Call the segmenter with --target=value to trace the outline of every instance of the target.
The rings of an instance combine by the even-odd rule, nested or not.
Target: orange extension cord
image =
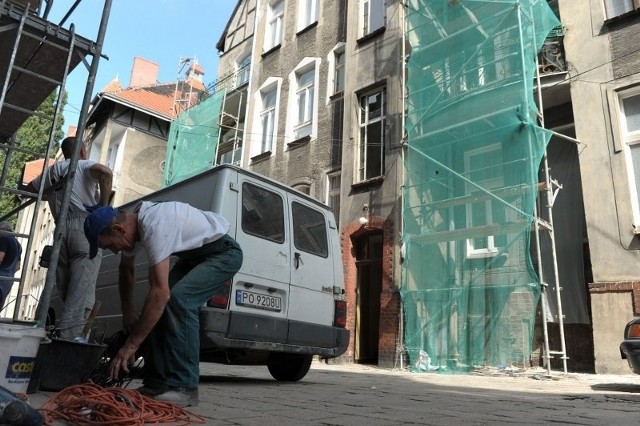
[[[39,410],[45,418],[45,425],[50,426],[56,418],[76,425],[141,425],[153,423],[170,423],[182,425],[193,423],[204,424],[206,419],[173,404],[165,402],[161,402],[142,395],[138,391],[117,387],[104,388],[91,382],[68,387],[51,397]]]

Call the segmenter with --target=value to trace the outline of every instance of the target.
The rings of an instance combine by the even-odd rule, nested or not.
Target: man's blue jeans
[[[169,273],[169,285],[171,289],[171,297],[161,318],[148,337],[145,353],[144,382],[146,386],[157,388],[197,388],[199,380],[200,339],[199,332],[199,310],[216,292],[226,280],[231,279],[239,269],[242,263],[242,250],[236,241],[227,235],[220,239],[194,250],[179,255],[179,259]]]

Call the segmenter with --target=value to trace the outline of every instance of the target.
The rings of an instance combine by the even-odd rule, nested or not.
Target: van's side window
[[[264,189],[248,183],[243,183],[242,198],[242,216],[241,225],[244,232],[256,236],[279,243],[283,243],[285,239],[284,230],[284,206],[283,199],[276,193]]]
[[[324,257],[328,257],[328,243],[325,217],[319,211],[315,210],[296,202],[292,202],[292,207],[294,242],[295,247],[300,250]]]

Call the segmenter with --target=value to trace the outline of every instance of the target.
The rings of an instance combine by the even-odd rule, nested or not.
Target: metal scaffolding
[[[41,203],[44,195],[41,188],[37,196],[20,188],[18,184],[9,187],[6,180],[13,152],[26,152],[35,158],[50,159],[56,147],[55,133],[62,116],[62,100],[68,75],[82,62],[89,71],[77,129],[78,136],[70,165],[71,171],[76,169],[87,115],[106,31],[112,0],[105,0],[97,40],[93,41],[76,34],[74,24],[63,26],[82,0],[76,0],[58,24],[47,21],[54,0],[36,1],[1,0],[0,5],[0,77],[3,86],[0,95],[0,147],[6,154],[0,181],[0,191],[28,198],[19,207],[10,212],[6,212],[0,220],[7,220],[34,204],[28,233],[14,233],[14,236],[28,240],[21,263],[28,266]],[[30,152],[20,145],[20,141],[15,138],[16,132],[27,119],[35,114],[50,123],[48,143],[44,152]],[[48,308],[55,283],[55,273],[61,242],[56,230],[47,277],[41,294],[36,312],[36,320],[42,325],[46,324]],[[15,321],[21,319],[21,307],[25,285],[25,273],[14,281],[19,281],[18,294],[15,303],[13,317]],[[55,91],[55,114],[51,117],[44,117],[35,110]],[[71,188],[65,181],[59,222],[66,220]],[[48,162],[44,160],[42,172],[48,167]]]

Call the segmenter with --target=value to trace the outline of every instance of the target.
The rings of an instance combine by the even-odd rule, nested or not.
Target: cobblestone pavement
[[[200,404],[190,411],[208,418],[208,425],[338,425],[342,426],[413,425],[485,425],[508,424],[534,425],[547,424],[590,425],[639,425],[640,418],[640,375],[595,375],[552,372],[548,377],[545,370],[509,370],[485,369],[461,376],[431,373],[416,373],[359,365],[328,365],[314,361],[311,371],[301,382],[283,383],[273,380],[265,367],[241,367],[207,364],[201,365]],[[30,396],[32,405],[38,408],[53,394],[38,392]],[[134,382],[131,387],[140,385]]]

